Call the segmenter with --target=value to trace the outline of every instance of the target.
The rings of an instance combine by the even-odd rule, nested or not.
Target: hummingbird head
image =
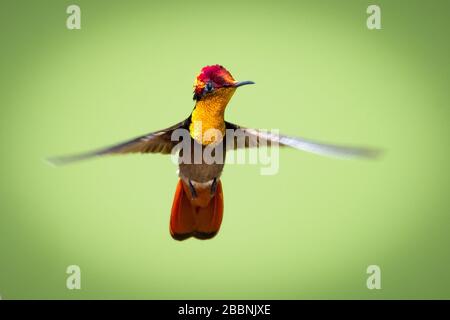
[[[197,77],[194,86],[194,100],[198,101],[213,98],[221,97],[230,99],[237,87],[249,84],[255,84],[251,81],[243,81],[241,82],[235,81],[230,72],[220,65],[212,65],[203,67],[200,73]]]

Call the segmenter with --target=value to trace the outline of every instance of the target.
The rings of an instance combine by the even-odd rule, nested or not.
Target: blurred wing
[[[116,154],[139,153],[156,153],[167,154],[171,153],[172,149],[179,141],[172,141],[171,138],[173,131],[179,128],[184,128],[188,122],[189,118],[171,127],[144,135],[122,143],[101,149],[79,154],[46,159],[53,165],[63,165],[104,155]]]
[[[300,150],[326,156],[345,158],[353,158],[357,157],[368,158],[376,158],[380,153],[380,151],[374,149],[362,147],[351,147],[328,144],[314,141],[298,137],[294,137],[283,135],[274,134],[266,131],[242,127],[228,122],[226,122],[226,128],[228,129],[241,130],[245,137],[245,144],[239,142],[238,138],[234,137],[234,145],[231,147],[235,149],[242,148],[247,148],[263,146],[269,146],[272,144],[277,144],[281,146],[288,146]],[[226,146],[229,147],[230,143]]]

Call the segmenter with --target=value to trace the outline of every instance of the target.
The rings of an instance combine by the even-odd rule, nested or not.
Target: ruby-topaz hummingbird
[[[208,161],[201,151],[199,161],[179,161],[179,181],[176,189],[171,211],[170,224],[170,235],[177,240],[183,240],[192,237],[199,239],[210,239],[217,234],[221,225],[223,214],[223,192],[220,177],[223,170],[226,151],[230,149],[258,147],[262,145],[273,145],[286,146],[323,155],[343,157],[375,157],[378,152],[372,149],[364,148],[345,147],[321,143],[302,138],[270,134],[265,131],[243,127],[224,120],[224,114],[226,107],[237,88],[255,83],[251,81],[235,81],[231,74],[223,66],[217,65],[203,67],[196,79],[194,86],[194,94],[195,106],[188,118],[168,128],[150,133],[113,146],[77,155],[52,158],[48,160],[56,166],[94,157],[112,154],[141,153],[155,153],[170,154],[180,142],[173,138],[175,131],[185,130],[188,136],[187,143],[189,148],[182,149],[178,156],[184,158],[199,147],[202,152],[209,147],[213,146],[216,153],[220,153],[219,161]],[[246,136],[243,143],[229,143],[227,134],[228,130],[237,131]],[[206,134],[212,131],[216,133],[205,138]],[[233,137],[231,142],[240,138]]]

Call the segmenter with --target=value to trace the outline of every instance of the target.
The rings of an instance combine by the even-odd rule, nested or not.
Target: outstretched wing
[[[180,128],[185,128],[189,120],[189,118],[181,122],[168,128],[150,133],[133,139],[119,144],[104,148],[80,154],[57,157],[47,159],[52,165],[63,165],[91,158],[104,155],[115,154],[138,153],[156,153],[167,154],[171,153],[172,149],[178,142],[176,141],[172,141],[171,138],[173,131]]]
[[[233,144],[228,143],[227,146],[234,149],[245,148],[258,147],[262,145],[269,146],[274,143],[283,146],[288,146],[300,150],[326,156],[331,156],[343,158],[363,157],[364,158],[376,158],[380,153],[380,151],[374,149],[362,147],[355,147],[341,146],[313,141],[311,140],[298,137],[293,137],[279,134],[275,134],[265,131],[243,127],[226,121],[226,129],[240,130],[245,137],[240,142],[235,134]]]

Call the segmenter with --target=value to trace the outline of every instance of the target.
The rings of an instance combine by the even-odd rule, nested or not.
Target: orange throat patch
[[[203,98],[197,102],[191,116],[191,123],[189,129],[191,137],[203,145],[207,145],[221,142],[225,134],[224,112],[227,105],[236,89],[231,87],[229,88],[220,88],[215,92]]]

